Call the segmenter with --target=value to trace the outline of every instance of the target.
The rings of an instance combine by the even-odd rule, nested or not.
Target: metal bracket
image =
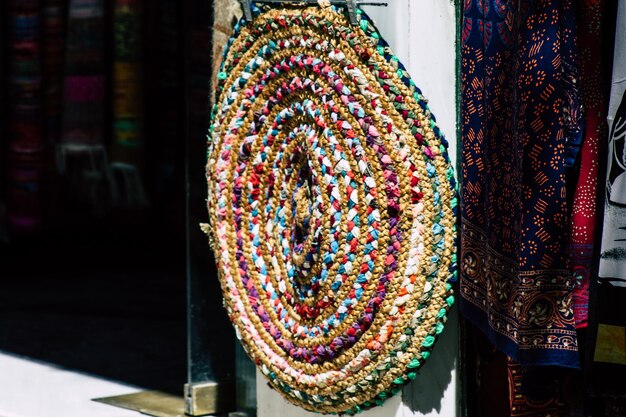
[[[246,21],[250,22],[253,19],[252,14],[252,5],[251,0],[240,0],[240,1]]]
[[[235,409],[235,387],[233,381],[225,381],[223,382],[213,382],[190,384],[185,384],[185,413],[190,416],[198,416],[228,412]]]
[[[353,25],[357,25],[358,23],[357,8],[356,0],[347,0],[346,5],[351,24]]]
[[[357,7],[365,5],[374,6],[381,6],[386,7],[388,4],[384,2],[363,0],[330,0],[330,4],[337,5],[341,5],[346,7],[350,19],[351,25],[358,25]],[[244,15],[246,21],[251,21],[253,17],[252,14],[252,3],[277,4],[302,4],[315,5],[319,4],[317,0],[239,0],[242,6]]]

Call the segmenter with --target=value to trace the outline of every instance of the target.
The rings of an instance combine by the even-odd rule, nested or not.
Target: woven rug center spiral
[[[278,392],[296,405],[322,413],[355,413],[380,404],[414,378],[444,327],[447,309],[453,302],[450,284],[456,277],[455,221],[456,187],[445,141],[421,92],[365,14],[359,11],[359,25],[351,26],[342,8],[297,6],[278,9],[254,7],[253,22],[240,21],[224,52],[210,132],[207,171],[210,238],[215,253],[226,308],[244,348]]]

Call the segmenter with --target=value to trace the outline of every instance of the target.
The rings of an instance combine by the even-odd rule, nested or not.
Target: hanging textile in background
[[[572,0],[502,1],[467,0],[465,4],[462,31],[462,105],[463,177],[461,281],[461,312],[484,332],[495,346],[522,365],[555,365],[578,368],[579,362],[572,299],[574,280],[568,267],[568,214],[565,179],[566,169],[575,155],[581,132],[581,107],[576,89],[575,14]]]
[[[575,188],[572,210],[572,223],[570,235],[570,260],[576,283],[576,287],[573,293],[573,299],[576,327],[581,328],[587,327],[589,299],[589,284],[591,269],[593,265],[594,242],[596,238],[596,216],[598,200],[598,169],[600,154],[606,148],[606,112],[608,100],[607,79],[604,69],[609,62],[604,56],[605,50],[603,46],[603,31],[608,22],[605,15],[605,0],[579,1],[577,34],[580,60],[580,82],[581,94],[584,106],[584,140],[580,155],[580,170]]]
[[[8,59],[9,63],[7,72],[8,84],[8,178],[8,198],[7,205],[9,225],[16,232],[29,232],[39,228],[42,220],[41,203],[41,168],[44,146],[41,121],[42,111],[42,90],[40,25],[41,21],[39,0],[10,0],[7,5],[8,14]]]
[[[103,0],[70,0],[67,33],[65,69],[65,76],[63,90],[64,99],[63,106],[63,124],[61,141],[68,144],[85,145],[100,145],[104,144],[105,93],[104,30],[104,9]]]
[[[72,206],[85,205],[90,206],[94,214],[99,215],[103,214],[112,191],[107,151],[105,145],[105,114],[106,84],[104,18],[104,7],[103,0],[70,0],[68,10],[67,35],[65,65],[65,75],[63,89],[63,110],[61,139],[57,149],[57,165],[66,182]]]
[[[326,413],[355,413],[380,404],[417,376],[418,369],[430,355],[437,336],[443,330],[447,310],[453,301],[449,280],[455,278],[455,184],[446,144],[422,94],[366,15],[359,10],[359,25],[351,26],[341,7],[295,7],[282,9],[255,9],[253,22],[240,21],[224,53],[211,129],[207,170],[210,229],[206,229],[213,241],[226,308],[245,349],[272,385],[287,400],[309,410]]]
[[[114,64],[113,73],[114,95],[114,143],[115,149],[113,153],[120,152],[118,159],[134,159],[123,154],[125,149],[138,149],[141,145],[141,128],[140,124],[141,108],[141,68],[140,64],[141,26],[140,20],[141,4],[139,0],[116,0],[114,12]]]
[[[626,10],[626,3],[622,0],[618,7],[618,20],[616,24],[615,46],[612,81],[608,116],[609,134],[606,187],[606,195],[599,275],[600,279],[616,286],[626,286]]]
[[[68,0],[42,0],[42,41],[43,45],[42,56],[43,86],[44,131],[46,144],[50,145],[58,143],[60,139],[62,106],[62,97],[65,47],[65,24],[67,11],[66,6]]]
[[[114,50],[113,83],[114,94],[113,107],[113,140],[111,152],[113,176],[116,182],[114,204],[127,207],[141,207],[147,204],[141,173],[143,165],[142,115],[143,111],[141,51],[142,28],[141,21],[142,6],[140,0],[115,0],[114,15]]]
[[[626,1],[620,0],[617,6],[617,14],[610,99],[607,120],[609,129],[607,155],[606,189],[598,282],[595,292],[595,300],[593,314],[596,334],[591,371],[592,380],[591,384],[595,395],[614,399],[620,397],[619,401],[606,401],[607,415],[621,416],[626,406],[626,326],[626,143]]]

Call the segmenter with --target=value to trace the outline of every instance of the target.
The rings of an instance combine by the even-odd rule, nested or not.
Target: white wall
[[[455,64],[456,49],[455,8],[452,0],[383,0],[388,2],[388,7],[363,7],[375,22],[383,38],[387,41],[429,101],[429,105],[445,135],[451,143],[450,152],[454,162],[456,157],[456,110]]]
[[[365,7],[366,12],[374,19],[381,34],[388,42],[429,101],[429,105],[450,144],[450,155],[456,164],[456,133],[455,38],[455,12],[453,3],[448,0],[387,0],[389,7]],[[402,394],[388,401],[384,406],[362,413],[361,417],[391,417],[438,416],[453,417],[458,415],[458,403],[460,399],[457,394],[459,384],[457,371],[458,353],[458,320],[456,308],[451,312],[449,321],[431,356],[414,382],[406,386]],[[257,391],[258,417],[311,417],[319,415],[304,411],[288,403],[276,392],[269,388],[263,376],[257,373]]]

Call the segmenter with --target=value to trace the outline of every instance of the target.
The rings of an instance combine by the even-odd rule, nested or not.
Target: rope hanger
[[[346,6],[349,16],[351,24],[354,25],[358,24],[357,7],[362,6],[381,6],[386,7],[388,4],[384,2],[361,0],[330,0],[329,3],[333,5],[341,5]],[[245,18],[248,21],[252,21],[252,3],[277,4],[308,4],[310,5],[319,4],[319,0],[239,0],[242,6]]]

